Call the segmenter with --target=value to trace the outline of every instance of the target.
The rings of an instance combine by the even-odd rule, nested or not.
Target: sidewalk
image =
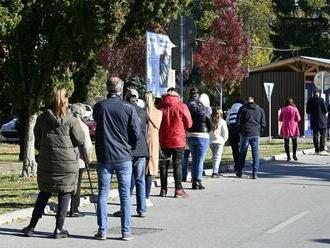
[[[11,212],[0,215],[0,225],[14,221],[18,219],[22,219],[30,217],[32,213],[33,208],[27,208],[29,209],[24,209]],[[265,158],[260,160],[261,163],[278,160],[286,160],[286,154],[273,155],[275,156]],[[222,173],[234,172],[233,165],[225,165],[220,167]],[[85,197],[81,199],[81,204],[85,205],[92,204],[93,200],[92,197]],[[314,153],[314,149],[309,149],[305,150],[299,151],[297,153],[298,156],[305,154],[310,154]],[[118,197],[118,191],[119,190],[115,189],[110,191],[110,196],[112,200]],[[54,206],[48,206],[47,204],[45,211],[46,214],[52,214],[54,210]],[[204,176],[211,176],[213,171],[210,169],[205,169],[204,172]],[[154,186],[160,186],[160,180],[158,179],[154,181]],[[168,181],[170,183],[174,183],[174,178],[169,176]],[[246,167],[248,170],[250,163],[253,161],[246,161]],[[190,181],[190,172],[187,179]]]
[[[184,183],[184,187],[188,189],[191,198],[185,199],[177,199],[173,197],[174,193],[173,186],[169,188],[168,197],[164,198],[157,197],[159,188],[154,188],[152,192],[152,201],[155,205],[149,209],[146,219],[137,217],[135,210],[135,199],[133,199],[132,217],[132,232],[135,237],[131,242],[120,241],[120,218],[113,217],[112,213],[120,209],[118,199],[112,199],[109,205],[109,222],[108,239],[104,241],[93,240],[93,236],[97,229],[94,205],[89,205],[81,209],[87,215],[82,218],[67,218],[65,226],[71,234],[71,238],[60,240],[54,240],[50,237],[55,227],[55,219],[53,215],[44,216],[40,221],[36,229],[36,237],[32,238],[23,237],[20,231],[22,227],[26,226],[28,221],[17,221],[13,223],[0,226],[0,232],[1,238],[0,247],[7,247],[16,248],[31,247],[35,248],[42,247],[90,247],[94,246],[101,247],[158,247],[163,248],[178,247],[182,248],[203,247],[242,247],[236,243],[246,236],[258,234],[257,230],[266,229],[276,223],[278,216],[284,209],[279,212],[273,212],[273,207],[280,209],[291,205],[295,212],[301,205],[299,197],[289,204],[292,195],[284,196],[293,190],[286,190],[287,185],[294,183],[301,183],[305,180],[318,185],[330,186],[330,157],[326,156],[306,155],[301,155],[298,162],[271,161],[261,165],[260,180],[240,179],[236,178],[231,172],[216,180],[206,176],[204,181],[207,189],[203,191],[189,190],[192,184]],[[329,200],[326,195],[311,194],[311,197],[323,197],[322,200]],[[237,233],[241,233],[241,237],[237,239]],[[274,247],[270,245],[266,245],[267,248]],[[320,189],[327,190],[327,186]],[[291,193],[297,194],[300,190]],[[253,244],[253,248],[259,246]]]

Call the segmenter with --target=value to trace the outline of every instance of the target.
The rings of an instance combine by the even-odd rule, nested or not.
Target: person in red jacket
[[[182,171],[181,167],[186,143],[186,130],[192,126],[192,119],[188,107],[180,101],[180,97],[176,91],[172,90],[162,96],[162,101],[159,108],[163,113],[159,136],[162,152],[161,156],[163,157],[160,163],[160,169],[161,187],[160,196],[165,197],[167,193],[167,178],[170,159],[172,158],[175,184],[175,198],[188,197],[188,194],[183,190],[182,183]]]

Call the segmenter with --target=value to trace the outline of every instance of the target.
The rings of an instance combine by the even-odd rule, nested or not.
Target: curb
[[[12,222],[19,219],[23,219],[30,218],[32,214],[33,208],[29,208],[18,210],[0,215],[0,225]],[[268,162],[282,160],[286,160],[286,153],[281,154],[270,157],[267,157],[263,159],[260,159],[260,162]],[[86,196],[81,198],[81,205],[87,205],[92,204],[96,202],[96,199],[93,199],[93,196]],[[44,213],[49,214],[56,212],[57,206],[56,204],[50,204],[46,206]],[[114,200],[119,197],[118,189],[110,190],[109,195],[108,201]],[[234,165],[226,165],[220,166],[221,172],[232,172]],[[314,153],[314,148],[308,149],[297,152],[297,155],[306,155]],[[160,187],[160,179],[155,179],[153,183],[152,187]],[[204,170],[204,175],[208,176],[212,176],[213,170],[211,169]],[[168,177],[168,183],[174,183],[174,177]],[[190,173],[188,173],[187,181],[191,179]]]

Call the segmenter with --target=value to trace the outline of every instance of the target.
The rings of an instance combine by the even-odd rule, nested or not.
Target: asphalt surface
[[[186,199],[173,199],[174,189],[170,187],[167,198],[156,197],[160,188],[154,188],[152,199],[154,206],[148,209],[147,218],[140,218],[135,216],[135,206],[133,206],[132,230],[134,239],[130,241],[120,241],[120,218],[112,217],[112,213],[120,208],[117,200],[109,204],[109,222],[108,239],[104,241],[93,240],[93,236],[97,229],[95,213],[93,206],[88,206],[81,209],[87,214],[82,218],[66,218],[65,228],[72,234],[69,239],[55,240],[51,238],[55,223],[55,216],[44,216],[37,225],[35,237],[31,238],[23,237],[20,231],[29,222],[26,220],[0,226],[0,247],[20,248],[27,247],[37,248],[42,247],[128,247],[145,248],[150,247],[167,248],[178,247],[182,248],[209,247],[238,248],[307,248],[330,247],[330,156],[303,155],[299,157],[299,161],[290,163],[282,161],[275,161],[261,164],[261,172],[257,181],[248,178],[238,179],[232,174],[226,174],[219,179],[207,178],[204,181],[207,190],[194,191],[187,188],[191,186],[188,182],[184,184],[191,196]]]

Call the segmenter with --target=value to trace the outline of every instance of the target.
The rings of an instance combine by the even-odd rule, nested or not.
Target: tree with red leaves
[[[249,40],[243,31],[242,23],[238,15],[238,8],[236,0],[214,0],[214,4],[217,10],[218,15],[211,25],[211,35],[206,40],[202,42],[194,56],[195,60],[195,64],[201,68],[202,78],[205,82],[216,87],[218,89],[222,89],[223,86],[227,86],[236,81],[244,79],[248,74],[247,68],[242,63],[247,57],[250,45]]]

